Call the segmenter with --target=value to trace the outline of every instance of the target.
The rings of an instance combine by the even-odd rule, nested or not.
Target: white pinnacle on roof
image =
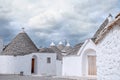
[[[59,50],[63,50],[65,46],[64,45],[62,42],[63,41],[60,41],[57,46],[57,47]]]
[[[67,42],[66,46],[70,46],[70,44],[71,43]]]
[[[63,44],[61,40],[58,45],[62,45]]]
[[[109,22],[113,21],[113,17],[110,13],[108,17]]]
[[[53,42],[49,45],[51,46],[55,46],[55,43]]]

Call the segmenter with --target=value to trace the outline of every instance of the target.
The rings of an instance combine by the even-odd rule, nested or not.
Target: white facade
[[[98,47],[97,53],[97,57],[98,55],[97,60],[97,68],[98,80],[120,80],[120,44],[119,46],[120,42],[120,26],[117,25],[115,26],[111,29],[109,33],[105,34],[107,35],[102,39],[102,41],[97,44],[97,49]]]
[[[96,48],[96,45],[91,41],[93,40],[88,39],[90,40],[86,40],[84,44],[82,46],[78,52],[79,53],[75,56],[67,56],[63,58],[63,66],[62,75],[65,76],[89,76],[88,73],[88,69],[87,71],[88,67],[87,63],[88,59],[87,61],[87,56],[90,55],[96,56],[96,50],[95,52]]]
[[[2,55],[4,56],[0,56],[1,63],[0,64],[1,68],[0,66],[0,74],[20,74],[21,71],[23,71],[25,75],[30,75],[31,73],[31,64],[30,55],[22,56],[10,56]]]
[[[62,76],[62,61],[58,60],[56,62],[56,76]]]
[[[61,61],[56,60],[56,53],[33,53],[28,55],[22,56],[13,56],[1,55],[0,58],[1,61],[0,66],[1,66],[0,69],[0,74],[20,74],[20,72],[24,72],[24,75],[31,75],[31,74],[34,75],[50,75],[48,76],[53,75],[59,75],[62,73],[60,72],[61,66],[60,68],[61,64]],[[32,65],[32,61],[33,57],[35,59],[34,68],[35,72],[32,74],[31,71]],[[51,60],[51,62],[49,63],[47,63],[47,58],[50,58]]]
[[[63,67],[62,71],[62,75],[65,76],[80,76],[81,74],[81,66],[80,59],[81,61],[80,56],[70,56],[68,57],[64,57],[63,60],[63,66],[61,67]]]
[[[36,70],[37,68],[36,72],[37,70],[36,75],[56,75],[56,54],[55,53],[51,54],[53,53],[41,53],[43,54],[39,53],[33,53],[32,56],[36,56],[37,58],[37,65],[36,63],[37,67]],[[47,59],[48,57],[51,58],[51,63],[47,63]]]

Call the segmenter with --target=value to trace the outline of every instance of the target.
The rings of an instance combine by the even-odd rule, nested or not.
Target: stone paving
[[[73,79],[65,78],[55,77],[41,76],[26,76],[12,75],[0,75],[0,80],[96,80],[97,79],[88,79],[84,78],[84,79],[83,78],[77,79]]]

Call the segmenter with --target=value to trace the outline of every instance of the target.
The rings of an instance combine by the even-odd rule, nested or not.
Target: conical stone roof
[[[78,43],[80,44],[76,44],[73,49],[72,49],[68,52],[70,56],[71,55],[77,55],[77,54],[81,47],[84,43]]]
[[[67,43],[63,50],[62,51],[64,54],[68,55],[70,51],[72,51],[73,48],[69,45],[71,44],[67,42]]]
[[[71,46],[67,46],[62,50],[68,52],[73,48]]]
[[[57,58],[58,60],[62,60],[62,56],[61,52],[62,54],[61,50],[59,50],[56,46],[52,46],[50,47],[56,54],[57,52]]]
[[[108,25],[109,21],[108,17],[107,19],[106,17],[105,21],[104,21],[96,32],[94,36],[93,37],[93,38],[97,38],[101,31]]]
[[[28,33],[22,32],[20,33],[12,40],[10,44],[8,44],[6,48],[3,50],[2,54],[7,55],[17,55],[15,56],[20,55],[24,55],[29,54],[35,52],[37,52],[38,49],[37,48],[33,42],[29,37],[27,34]]]
[[[40,48],[39,51],[41,53],[55,53],[53,49],[49,48]]]

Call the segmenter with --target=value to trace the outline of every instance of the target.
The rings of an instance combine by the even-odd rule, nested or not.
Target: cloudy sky
[[[118,0],[0,0],[0,36],[4,39],[4,43],[6,44],[10,42],[21,30],[22,26],[23,28],[24,26],[25,30],[32,39],[34,42],[38,47],[43,46],[48,46],[53,40],[56,44],[60,41],[64,41],[65,40],[69,41],[72,45],[74,45],[83,41],[88,38],[92,37],[95,32],[99,27],[105,19],[109,14],[110,13],[114,16],[116,16],[120,11],[120,1]]]

